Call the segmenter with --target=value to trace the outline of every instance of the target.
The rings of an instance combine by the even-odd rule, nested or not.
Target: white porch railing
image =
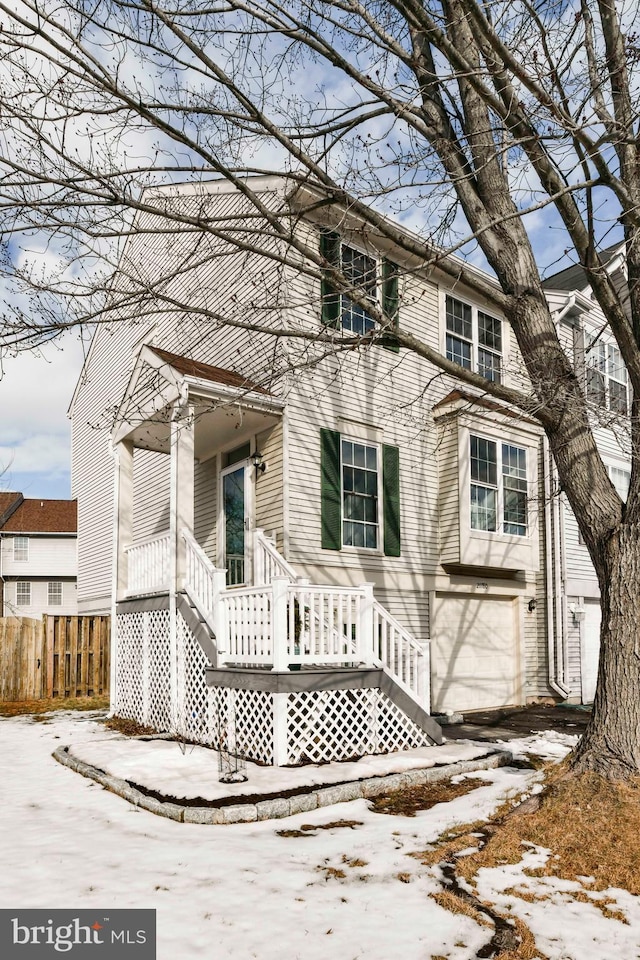
[[[373,600],[373,634],[376,645],[376,658],[388,668],[390,672],[408,688],[426,709],[430,712],[430,640],[417,641],[378,601]]]
[[[124,549],[127,556],[127,594],[140,594],[151,593],[168,589],[169,585],[170,561],[170,539],[168,532],[158,536],[134,543]]]
[[[207,556],[191,534],[184,530],[182,535],[185,542],[186,554],[186,564],[185,587],[192,597],[198,604],[203,613],[210,621],[214,621],[218,598],[215,594],[220,587],[219,582],[216,578],[216,573],[224,573],[224,571],[217,571]]]
[[[286,670],[292,665],[343,665],[367,662],[373,664],[373,652],[370,613],[367,590],[363,588],[343,588],[292,583],[285,577],[277,577],[268,585],[227,590],[221,597],[227,628],[226,662],[238,664],[269,664],[276,670]]]
[[[278,671],[304,666],[335,665],[384,665],[402,686],[428,711],[430,707],[429,640],[418,641],[374,598],[372,584],[344,588],[311,584],[304,581],[293,582],[296,573],[262,530],[256,530],[254,559],[255,587],[226,587],[225,571],[215,567],[189,532],[183,531],[186,554],[186,574],[184,587],[215,633],[220,664],[267,665]],[[144,594],[169,589],[169,537],[167,533],[128,546],[128,594]]]
[[[277,550],[274,539],[266,535],[264,529],[256,528],[254,532],[254,553],[253,557],[254,569],[254,582],[256,586],[270,584],[275,577],[287,577],[292,581],[297,580],[297,573],[284,557]]]

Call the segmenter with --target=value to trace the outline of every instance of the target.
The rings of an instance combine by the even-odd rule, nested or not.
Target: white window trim
[[[382,444],[366,438],[340,433],[340,505],[341,509],[340,530],[341,550],[352,552],[366,551],[367,555],[384,555],[384,529],[382,473]],[[343,440],[376,449],[377,477],[377,547],[370,547],[344,544],[344,525],[345,521],[344,512],[344,482],[342,448]]]
[[[614,415],[628,416],[630,405],[630,391],[627,372],[620,355],[620,361],[623,365],[624,375],[623,380],[610,373],[610,349],[617,350],[619,355],[620,350],[616,342],[599,335],[600,331],[596,331],[585,328],[584,333],[585,390],[588,402],[605,409]],[[596,398],[589,395],[589,370],[593,370],[601,377],[604,390],[604,404],[599,404]],[[624,412],[611,407],[611,382],[626,388],[626,408]],[[604,370],[600,369],[597,359],[601,349],[604,353],[602,360],[604,364]]]
[[[29,537],[23,536],[15,536],[13,539],[13,558],[14,562],[28,562],[29,558],[30,550]],[[27,556],[17,556],[18,548],[17,550],[17,545],[20,540],[24,545],[23,549]]]
[[[32,602],[32,585],[30,581],[16,581],[16,607],[26,607],[31,606]],[[28,587],[28,600],[19,600],[19,593],[18,586],[24,586]]]
[[[465,461],[466,465],[465,475],[466,479],[465,488],[460,494],[465,497],[467,525],[471,536],[483,538],[498,538],[502,541],[520,543],[528,541],[531,537],[533,530],[531,511],[531,503],[535,495],[534,483],[532,477],[532,449],[524,439],[519,439],[508,433],[503,434],[499,433],[494,434],[469,426],[463,433],[466,445]],[[495,443],[497,462],[496,511],[497,529],[493,531],[473,527],[471,520],[471,487],[475,482],[471,476],[471,436]],[[504,532],[504,481],[502,451],[503,443],[524,450],[526,459],[526,476],[527,488],[526,492],[527,514],[526,532],[524,534]]]
[[[364,247],[350,241],[340,235],[340,269],[344,274],[343,248],[346,247],[367,258],[375,262],[375,275],[376,285],[375,298],[364,298],[370,299],[373,306],[382,311],[382,258],[376,253],[364,249]],[[343,320],[343,314],[345,311],[345,300],[350,300],[348,293],[340,292],[340,329],[349,333],[355,333],[355,335],[364,335],[356,333],[349,328],[345,328]],[[377,325],[374,319],[370,317],[373,329]]]
[[[471,371],[478,373],[478,351],[480,346],[478,335],[478,313],[484,313],[501,322],[501,332],[502,348],[499,354],[495,351],[485,348],[491,352],[500,356],[500,381],[503,385],[507,382],[506,371],[508,360],[508,324],[502,316],[488,305],[478,304],[448,289],[442,289],[440,293],[441,341],[441,352],[446,358],[447,352],[446,342],[448,333],[447,326],[447,296],[458,301],[471,309],[472,334],[471,345]]]

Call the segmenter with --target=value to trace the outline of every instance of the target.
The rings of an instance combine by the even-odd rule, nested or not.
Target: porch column
[[[114,587],[113,594],[116,600],[123,599],[126,595],[129,584],[128,555],[125,548],[132,544],[133,530],[133,465],[134,449],[132,440],[123,440],[115,445],[114,453],[115,459],[115,499],[114,522]]]
[[[175,568],[172,572],[172,585],[174,590],[181,590],[184,584],[186,573],[186,550],[182,532],[184,530],[193,535],[194,523],[194,414],[192,406],[186,404],[176,408],[171,424],[171,463],[170,486],[170,537],[171,543],[170,556],[174,558]]]

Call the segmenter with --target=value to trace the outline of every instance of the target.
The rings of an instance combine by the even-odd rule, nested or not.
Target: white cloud
[[[26,474],[44,474],[56,479],[68,475],[70,468],[70,424],[66,414],[82,363],[82,347],[77,339],[65,338],[56,347],[48,346],[37,352],[26,352],[13,357],[3,357],[0,384],[0,465],[11,476]]]

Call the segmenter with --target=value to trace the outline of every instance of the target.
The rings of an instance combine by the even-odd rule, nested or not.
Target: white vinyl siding
[[[5,537],[1,538],[2,560],[2,572],[4,576],[12,576],[25,579],[34,577],[57,578],[75,577],[77,570],[77,541],[76,536],[50,535],[35,536],[29,537],[29,560],[14,560],[14,547],[13,538]]]
[[[49,603],[49,585],[53,582],[41,579],[36,579],[29,581],[9,580],[5,581],[3,594],[4,598],[3,616],[18,616],[39,619],[46,614],[72,616],[78,614],[76,584],[73,580],[62,581],[63,595],[62,603],[53,604]],[[26,584],[20,587],[20,602],[18,602],[18,584]]]

